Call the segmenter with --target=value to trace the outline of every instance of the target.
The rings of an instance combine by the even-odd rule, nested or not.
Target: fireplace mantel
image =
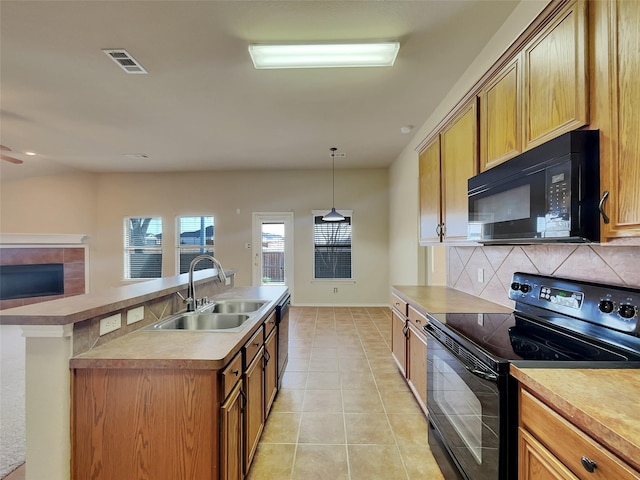
[[[0,233],[0,246],[20,246],[24,247],[32,245],[37,246],[42,246],[46,245],[50,246],[67,245],[80,245],[85,244],[89,237],[85,234],[24,234]]]

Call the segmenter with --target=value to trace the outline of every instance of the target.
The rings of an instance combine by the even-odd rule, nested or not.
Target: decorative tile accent
[[[629,286],[635,288],[640,288],[640,246],[565,245],[527,245],[521,246],[453,247],[448,247],[448,286],[512,308],[513,302],[508,299],[508,291],[513,273],[518,271],[609,284]],[[477,282],[477,268],[484,268],[484,283]]]

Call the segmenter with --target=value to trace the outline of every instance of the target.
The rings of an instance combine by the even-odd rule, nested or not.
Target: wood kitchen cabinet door
[[[421,243],[437,242],[441,242],[441,191],[440,184],[441,180],[440,163],[440,138],[437,134],[434,139],[429,143],[426,146],[419,156],[419,181],[420,215],[419,234]]]
[[[248,366],[246,367],[244,375],[244,389],[246,396],[246,406],[244,414],[245,436],[244,459],[244,469],[248,472],[251,463],[257,449],[258,444],[264,425],[264,374],[263,351],[264,347],[260,347],[256,355]]]
[[[444,128],[440,135],[441,143],[442,208],[443,222],[443,241],[463,241],[467,240],[468,215],[468,179],[478,173],[478,155],[477,140],[478,136],[477,121],[477,100],[475,96]]]
[[[173,369],[78,369],[72,370],[71,450],[71,480],[153,479],[161,480],[218,478],[218,395],[217,372],[205,370]]]
[[[221,413],[220,417],[221,427],[220,452],[220,476],[221,480],[243,480],[243,462],[242,445],[243,423],[243,413],[245,401],[242,382],[240,379],[236,384],[221,407]]]
[[[407,380],[411,389],[419,403],[422,410],[426,413],[427,409],[426,403],[427,401],[427,347],[425,334],[419,331],[410,321],[408,332],[408,353]]]
[[[407,352],[406,347],[407,342],[406,335],[407,320],[406,317],[400,315],[392,308],[392,355],[396,362],[403,376],[406,376],[407,357],[406,359]]]
[[[267,418],[268,416],[277,392],[277,363],[276,340],[276,329],[273,329],[265,341],[264,359],[265,363],[265,412],[264,417]]]
[[[640,110],[639,106],[640,92],[640,18],[640,2],[632,1],[598,2],[592,6],[597,19],[595,50],[599,64],[608,65],[609,70],[600,69],[596,73],[596,87],[593,93],[601,100],[596,104],[601,109],[598,127],[601,131],[601,194],[608,193],[602,207],[609,219],[609,223],[602,223],[601,235],[603,240],[627,237],[640,237],[640,135]]]
[[[518,480],[580,480],[568,469],[550,452],[531,435],[526,431],[519,427],[518,437],[519,443],[519,456],[518,467],[519,469]]]
[[[479,95],[480,107],[480,171],[484,171],[506,161],[522,152],[521,73],[520,56],[516,56],[513,60],[497,73],[494,77],[481,91]]]
[[[587,51],[588,44],[587,33],[587,1],[579,0],[571,4],[537,35],[523,50],[524,83],[523,98],[523,115],[524,121],[523,150],[528,150],[568,131],[573,130],[588,123]]]

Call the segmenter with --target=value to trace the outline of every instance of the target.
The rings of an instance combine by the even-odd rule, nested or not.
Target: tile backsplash
[[[547,245],[464,247],[447,247],[447,285],[457,289],[512,308],[514,303],[508,299],[508,291],[513,273],[517,271],[609,284],[640,288],[640,246],[562,245],[551,245]]]

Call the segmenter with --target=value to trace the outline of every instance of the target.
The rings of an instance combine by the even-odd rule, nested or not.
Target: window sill
[[[313,284],[315,283],[322,284],[345,284],[343,285],[352,284],[356,284],[355,280],[343,279],[314,279],[310,282]]]

